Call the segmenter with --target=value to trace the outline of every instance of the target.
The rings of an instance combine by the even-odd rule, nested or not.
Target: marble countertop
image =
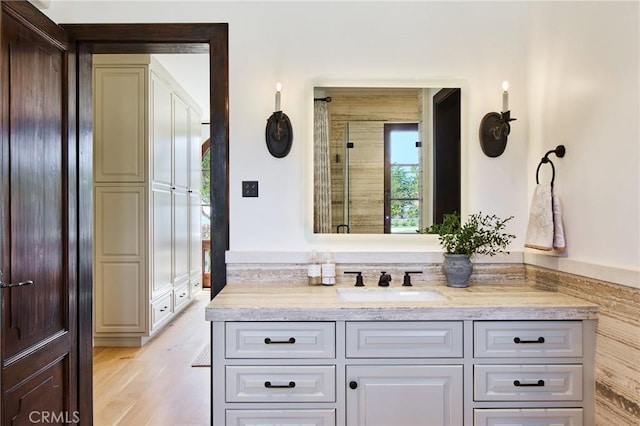
[[[525,282],[475,284],[462,289],[448,287],[444,284],[415,285],[411,287],[396,286],[385,288],[370,286],[358,289],[352,286],[310,286],[299,284],[265,283],[227,285],[206,307],[205,319],[209,321],[321,321],[344,320],[568,320],[597,319],[598,305],[559,293],[540,290]],[[431,290],[443,296],[444,300],[423,301],[413,300],[389,301],[348,301],[339,296],[339,289],[346,288],[367,291],[412,291]]]

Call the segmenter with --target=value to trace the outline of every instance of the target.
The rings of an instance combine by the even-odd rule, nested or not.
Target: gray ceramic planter
[[[447,279],[447,284],[449,287],[464,288],[469,286],[469,278],[473,269],[473,265],[468,255],[462,254],[449,254],[445,253],[442,269]]]

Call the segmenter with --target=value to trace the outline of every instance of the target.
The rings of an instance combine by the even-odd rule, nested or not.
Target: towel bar
[[[549,158],[549,155],[553,153],[559,158],[563,158],[566,153],[565,145],[559,145],[553,150],[548,151],[540,161],[537,167],[536,174],[536,184],[539,184],[539,171],[542,164],[547,163],[551,164],[552,172],[551,185],[553,186],[555,178],[555,167],[553,163]]]

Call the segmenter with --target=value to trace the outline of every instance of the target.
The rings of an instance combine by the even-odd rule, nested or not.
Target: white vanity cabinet
[[[539,290],[524,283],[483,284],[467,289],[436,288],[448,299],[444,301],[354,302],[342,299],[335,288],[308,287],[297,284],[238,283],[228,285],[207,305],[205,318],[212,322],[212,424],[219,426],[323,425],[330,426],[594,426],[595,381],[594,377],[597,313],[596,305],[564,295]]]
[[[593,376],[595,333],[593,321],[475,321],[474,326],[474,365],[473,378],[474,426],[573,426],[593,424],[594,381]]]
[[[455,321],[407,320],[383,321],[213,321],[212,408],[213,424],[230,426],[243,425],[270,426],[280,425],[367,426],[589,426],[593,425],[595,320],[524,321],[477,321],[467,319]]]

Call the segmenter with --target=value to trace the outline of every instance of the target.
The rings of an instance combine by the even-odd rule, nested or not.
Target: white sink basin
[[[366,301],[377,302],[391,302],[404,301],[408,302],[421,301],[440,301],[447,300],[447,297],[433,290],[402,288],[339,288],[337,291],[339,297],[346,301],[362,302]]]

